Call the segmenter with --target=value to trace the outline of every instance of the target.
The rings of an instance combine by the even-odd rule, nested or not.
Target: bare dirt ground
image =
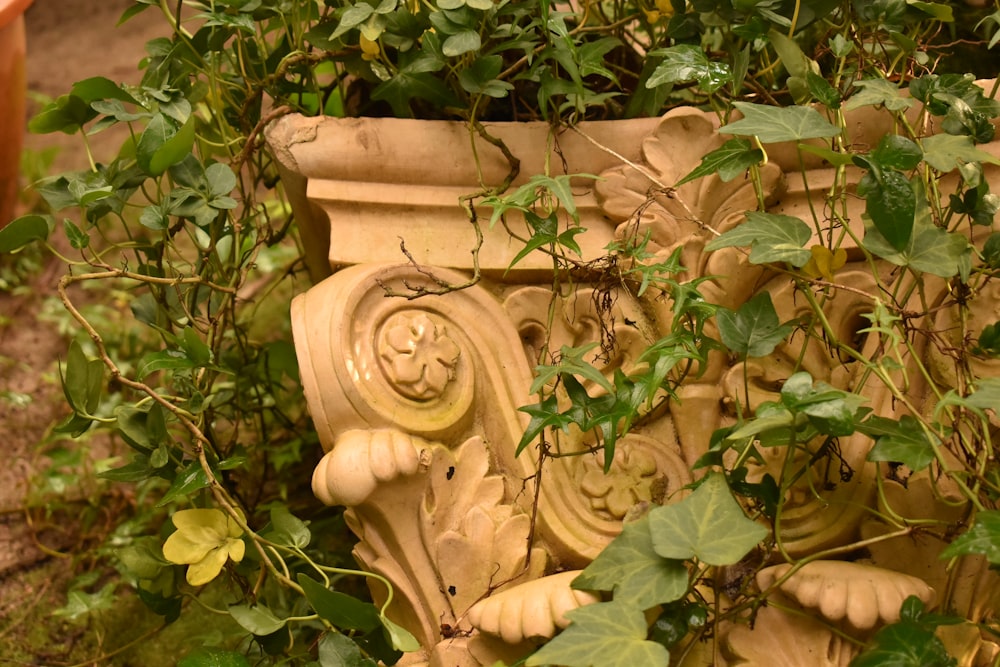
[[[37,533],[25,508],[28,484],[46,465],[46,460],[38,455],[39,445],[48,439],[53,424],[67,414],[56,372],[56,361],[65,356],[68,336],[43,315],[46,304],[54,295],[65,266],[54,258],[41,255],[41,266],[29,274],[24,285],[13,291],[0,290],[0,484],[0,665],[29,664],[39,665],[60,664],[59,646],[21,646],[17,656],[31,656],[35,659],[14,658],[10,647],[32,642],[28,626],[65,603],[64,583],[70,569],[68,551],[74,540],[72,530]],[[119,15],[133,0],[36,0],[26,15],[28,48],[27,77],[31,101],[29,114],[38,110],[43,100],[68,92],[73,82],[98,74],[118,81],[137,82],[141,73],[136,69],[147,41],[162,32],[162,19],[151,9],[116,29]],[[54,146],[58,149],[50,172],[84,169],[88,163],[79,136],[28,134],[25,140],[25,150],[29,157]],[[92,145],[95,157],[106,160],[121,141],[121,135],[96,136]]]

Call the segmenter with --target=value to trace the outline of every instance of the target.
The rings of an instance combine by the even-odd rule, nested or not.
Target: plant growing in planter
[[[72,349],[65,371],[71,433],[107,423],[137,452],[118,479],[165,478],[177,533],[127,552],[145,576],[144,597],[169,617],[177,612],[177,564],[188,564],[187,583],[199,587],[225,567],[237,589],[229,611],[266,653],[361,665],[422,647],[407,660],[470,664],[519,659],[574,621],[526,664],[661,664],[690,661],[796,663],[805,651],[831,663],[947,664],[949,649],[967,664],[990,659],[996,582],[981,560],[996,565],[996,296],[995,196],[990,192],[995,101],[967,76],[933,73],[939,31],[955,22],[951,7],[933,3],[437,3],[246,2],[136,3],[130,13],[157,6],[168,17],[173,37],[152,43],[142,87],[90,79],[32,121],[39,131],[131,122],[136,137],[111,164],[42,185],[52,203],[78,205],[82,217],[64,226],[86,269],[63,282],[121,278],[145,291],[132,310],[159,334],[159,342],[130,375],[65,293],[66,302],[97,346]],[[269,242],[275,202],[258,203],[258,186],[275,180],[271,157],[259,150],[262,128],[292,109],[460,119],[428,130],[405,122],[278,121],[269,136],[300,221],[313,276],[333,263],[372,263],[340,271],[298,300],[293,314],[302,380],[326,455],[313,477],[320,498],[352,507],[347,519],[362,538],[355,554],[378,581],[375,608],[327,588],[342,569],[322,565],[310,543],[316,533],[280,506],[265,519],[225,470],[243,467],[238,444],[279,441],[296,394],[274,402],[281,344],[249,344],[237,297]],[[432,137],[419,167],[381,162],[401,150],[384,126]],[[114,267],[91,241],[110,219],[126,222],[125,263]],[[47,234],[51,220],[32,216],[2,232],[10,247]],[[105,366],[128,391],[100,411]],[[612,126],[583,120],[649,115],[677,106],[702,107]],[[526,140],[493,121],[542,119]],[[345,188],[384,205],[369,218],[344,195]],[[410,176],[399,201],[383,196],[393,170]],[[464,137],[468,162],[443,157],[442,143]],[[347,135],[333,150],[317,146],[317,136]],[[248,410],[260,416],[253,437],[241,427]],[[473,231],[463,245],[440,222]],[[137,187],[148,200],[129,216]],[[891,550],[919,545],[902,561]],[[452,179],[431,188],[434,170]]]

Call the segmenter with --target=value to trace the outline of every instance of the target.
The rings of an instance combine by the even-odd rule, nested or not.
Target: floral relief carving
[[[322,352],[333,357],[342,348],[354,356],[338,383],[362,385],[375,375],[380,387],[351,400],[361,419],[343,418],[342,401],[327,399],[330,433],[346,422],[357,427],[340,431],[313,477],[317,495],[326,502],[348,504],[351,526],[361,539],[355,554],[364,567],[387,576],[398,590],[391,614],[418,636],[424,649],[411,664],[471,667],[519,657],[540,638],[549,638],[566,625],[565,612],[600,598],[570,588],[570,582],[621,530],[622,522],[654,505],[677,502],[693,480],[692,465],[704,455],[714,431],[781,399],[782,384],[796,371],[806,371],[817,383],[857,390],[866,407],[882,412],[898,398],[864,379],[825,337],[856,341],[858,349],[875,355],[877,342],[867,338],[875,286],[860,252],[851,252],[835,279],[851,289],[835,290],[813,285],[829,329],[803,316],[812,312],[799,288],[774,267],[752,265],[738,248],[705,253],[708,241],[735,225],[759,202],[750,182],[711,176],[671,189],[705,154],[723,144],[714,118],[688,109],[668,114],[642,144],[641,161],[604,171],[595,186],[597,201],[621,240],[648,238],[646,262],[660,263],[679,249],[685,280],[697,280],[707,302],[736,308],[752,294],[768,292],[780,321],[793,324],[794,338],[767,355],[746,359],[715,352],[676,391],[676,398],[620,438],[608,473],[594,434],[551,429],[554,457],[541,463],[533,446],[513,456],[528,419],[518,408],[532,403],[530,368],[554,362],[560,349],[616,340],[590,363],[607,377],[639,368],[638,353],[670,330],[674,316],[670,296],[652,284],[642,300],[605,285],[572,285],[554,298],[550,284],[484,282],[468,290],[390,309],[370,284],[376,270],[352,279],[370,288],[358,308],[337,314],[337,322],[352,336]],[[838,632],[863,637],[898,619],[900,604],[911,593],[930,605],[952,576],[931,537],[918,533],[866,546],[863,562],[817,560],[797,568],[787,564],[766,567],[746,579],[774,597],[775,605],[758,609],[753,629],[739,622],[720,628],[715,649],[694,649],[687,664],[847,666],[859,650]],[[924,473],[899,481],[893,468],[867,461],[872,438],[856,433],[786,455],[786,448],[762,447],[750,458],[746,483],[795,478],[782,489],[782,513],[772,524],[781,554],[794,560],[857,540],[880,537],[895,529],[872,517],[876,512],[918,521],[963,514],[954,494]],[[983,619],[1000,606],[1000,576],[967,558],[954,579],[969,589],[968,618]],[[1000,319],[1000,287],[982,290],[973,329]],[[763,168],[764,199],[769,202],[786,192],[786,177],[778,163]],[[948,308],[939,308],[927,329],[945,336],[965,333]],[[933,379],[945,387],[957,386],[953,359],[932,362]],[[967,665],[994,653],[995,644],[969,640]],[[421,428],[429,405],[440,407],[446,425]],[[599,398],[604,390],[591,378],[580,382],[591,398]],[[551,383],[561,408],[568,403],[564,388]],[[392,268],[405,284],[414,271]],[[913,395],[931,390],[915,381]],[[541,487],[535,488],[537,466],[542,465]],[[720,337],[710,322],[704,334]],[[365,321],[366,307],[379,314]]]
[[[460,348],[448,334],[445,325],[436,323],[428,313],[418,311],[393,314],[384,324],[380,333],[378,346],[382,370],[390,381],[404,396],[417,400],[427,400],[441,395],[448,384],[454,377],[454,370],[460,356]]]

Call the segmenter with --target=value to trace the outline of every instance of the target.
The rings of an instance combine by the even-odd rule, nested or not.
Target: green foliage
[[[507,184],[461,200],[477,225],[475,207],[488,206],[518,244],[511,266],[542,252],[554,268],[553,290],[587,281],[602,298],[627,289],[660,318],[658,335],[642,331],[624,369],[607,362],[619,352],[608,321],[600,341],[540,350],[518,455],[535,443],[539,458],[600,453],[605,473],[621,460],[621,438],[686,401],[684,383],[735,359],[744,376],[727,398],[732,423],[716,431],[695,469],[707,469],[688,496],[644,509],[574,581],[575,588],[608,592],[614,600],[571,611],[569,628],[526,660],[527,665],[664,665],[726,622],[748,622],[765,601],[751,584],[754,568],[777,562],[801,563],[782,547],[781,522],[795,486],[820,468],[836,468],[842,439],[859,433],[871,440],[866,460],[953,482],[969,505],[968,522],[941,526],[943,559],[979,555],[998,566],[1000,477],[993,454],[1000,385],[969,361],[1000,355],[1000,322],[967,329],[976,301],[1000,272],[1000,234],[993,232],[1000,197],[990,191],[983,167],[1000,162],[978,145],[992,140],[1000,107],[968,75],[931,72],[962,22],[957,8],[935,2],[589,2],[296,0],[165,3],[136,0],[121,20],[151,8],[164,14],[166,34],[150,42],[137,86],[96,77],[79,82],[30,121],[32,131],[90,134],[124,124],[129,137],[109,162],[92,158],[89,170],[48,177],[35,186],[53,213],[32,213],[0,229],[0,253],[14,253],[64,234],[71,267],[59,290],[78,335],[59,370],[69,414],[55,432],[78,439],[103,431],[125,449],[101,467],[103,481],[136,485],[138,525],[116,537],[114,555],[128,582],[156,618],[171,623],[190,613],[183,601],[220,593],[219,616],[243,630],[251,648],[209,647],[188,654],[181,665],[308,664],[362,666],[393,664],[418,641],[345,582],[375,575],[352,570],[322,538],[326,529],[298,495],[300,452],[316,445],[303,408],[285,308],[299,250],[272,161],[259,150],[261,127],[287,110],[462,119],[489,141],[485,120],[544,118],[556,125],[586,119],[658,114],[681,104],[712,110],[729,141],[699,157],[699,166],[649,199],[744,178],[756,189],[758,209],[704,245],[707,252],[745,253],[762,281],[781,276],[802,311],[782,323],[767,287],[740,303],[713,303],[702,288],[709,275],[685,280],[685,247],[660,248],[661,238],[618,238],[602,259],[583,261],[578,185],[596,176],[557,174],[555,151],[542,172],[513,189],[516,155]],[[951,664],[933,629],[944,622],[909,599],[899,622],[882,629],[854,664]],[[763,211],[767,151],[798,151],[803,164],[818,155],[832,166],[830,182],[805,184],[822,204],[800,217]],[[837,290],[854,290],[836,275],[848,252],[872,266],[867,326],[843,338],[825,306]],[[135,344],[119,343],[118,330],[78,307],[74,288],[82,284],[124,296]],[[118,587],[93,580],[75,586],[61,615],[79,620],[116,606]],[[867,106],[888,114],[891,128],[875,147],[853,144],[850,114]],[[808,371],[817,356],[852,364],[850,389],[836,389]],[[958,378],[950,391],[932,385],[933,413],[913,409],[908,393],[915,381],[932,384],[949,372]],[[963,329],[950,341],[926,319],[939,309],[955,308]],[[783,378],[750,378],[750,368],[780,357],[793,360]],[[898,414],[870,414],[865,398],[881,391],[899,402]],[[932,276],[949,280],[943,304],[927,300]],[[999,39],[995,14],[979,17],[990,47]],[[184,528],[184,511],[209,512],[207,522]],[[52,458],[72,465],[80,456],[53,447]],[[854,191],[847,185],[849,167],[865,172]],[[854,197],[864,199],[864,215],[851,219]],[[871,513],[899,526],[899,517],[874,507]],[[651,627],[643,612],[662,606]],[[279,323],[262,334],[254,320]],[[580,447],[566,454],[561,438]]]
[[[590,605],[568,612],[567,616],[572,622],[568,629],[527,659],[525,663],[528,667],[552,664],[579,667],[647,665],[651,667],[666,667],[669,663],[669,653],[663,645],[646,639],[647,627],[642,611],[618,602],[609,602]]]
[[[872,667],[889,665],[901,667],[947,667],[957,664],[956,660],[949,656],[942,641],[933,633],[938,625],[955,622],[954,619],[924,613],[923,604],[917,597],[911,596],[904,601],[901,610],[900,621],[880,629],[872,639],[872,645],[854,659],[851,663],[851,667]]]

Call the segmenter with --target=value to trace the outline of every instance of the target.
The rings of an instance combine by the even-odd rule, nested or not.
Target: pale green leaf
[[[948,172],[963,164],[973,162],[985,162],[995,164],[1000,164],[1000,160],[993,156],[975,147],[972,138],[966,135],[959,136],[947,134],[938,134],[920,139],[924,155],[923,158],[926,163],[935,169],[942,172]]]
[[[256,606],[236,605],[228,607],[230,614],[238,624],[251,633],[258,636],[269,635],[285,626],[286,621],[277,617],[271,610],[262,604]]]
[[[646,640],[647,626],[645,616],[641,610],[616,601],[589,605],[567,612],[566,616],[572,621],[569,627],[525,661],[526,667],[538,667],[542,665],[560,665],[567,667],[667,667],[670,655],[662,644]]]
[[[912,106],[915,102],[910,98],[904,96],[902,91],[890,81],[880,78],[855,81],[853,86],[858,89],[847,101],[844,108],[850,110],[865,106],[876,106],[881,105],[891,111],[902,111]]]
[[[654,548],[658,554],[666,558],[685,559],[695,558],[706,564],[720,566],[736,563],[768,535],[768,529],[746,517],[741,507],[733,497],[722,474],[710,474],[690,496],[675,504],[655,508],[650,514],[650,526]]]
[[[761,143],[772,143],[788,141],[799,141],[816,138],[827,138],[839,135],[841,130],[830,123],[817,111],[811,107],[802,106],[775,107],[743,102],[734,102],[734,106],[742,113],[743,118],[719,128],[719,133],[747,136],[756,136]]]
[[[381,615],[380,620],[389,637],[392,646],[397,650],[404,652],[411,652],[419,650],[421,647],[419,642],[409,631],[395,623],[383,615]]]
[[[747,213],[747,221],[716,238],[706,245],[706,250],[713,251],[722,248],[736,246],[749,246],[751,250],[749,261],[754,264],[785,261],[797,267],[805,265],[811,257],[811,252],[803,247],[812,237],[812,232],[808,225],[799,219],[791,216],[752,211]]]
[[[675,601],[683,596],[688,586],[688,573],[682,561],[665,559],[655,552],[650,532],[649,517],[647,516],[638,521],[625,524],[622,531],[573,582],[573,588],[587,590],[614,591],[614,601],[624,602],[637,609],[648,609],[656,605]]]
[[[978,381],[975,391],[966,398],[967,402],[972,406],[982,410],[991,410],[1000,415],[1000,378],[987,378]]]
[[[960,234],[948,232],[922,220],[915,225],[907,248],[901,251],[896,250],[873,225],[866,221],[863,243],[864,247],[874,254],[898,266],[907,266],[915,270],[946,278],[950,278],[958,273],[960,260],[970,249],[967,239]]]

